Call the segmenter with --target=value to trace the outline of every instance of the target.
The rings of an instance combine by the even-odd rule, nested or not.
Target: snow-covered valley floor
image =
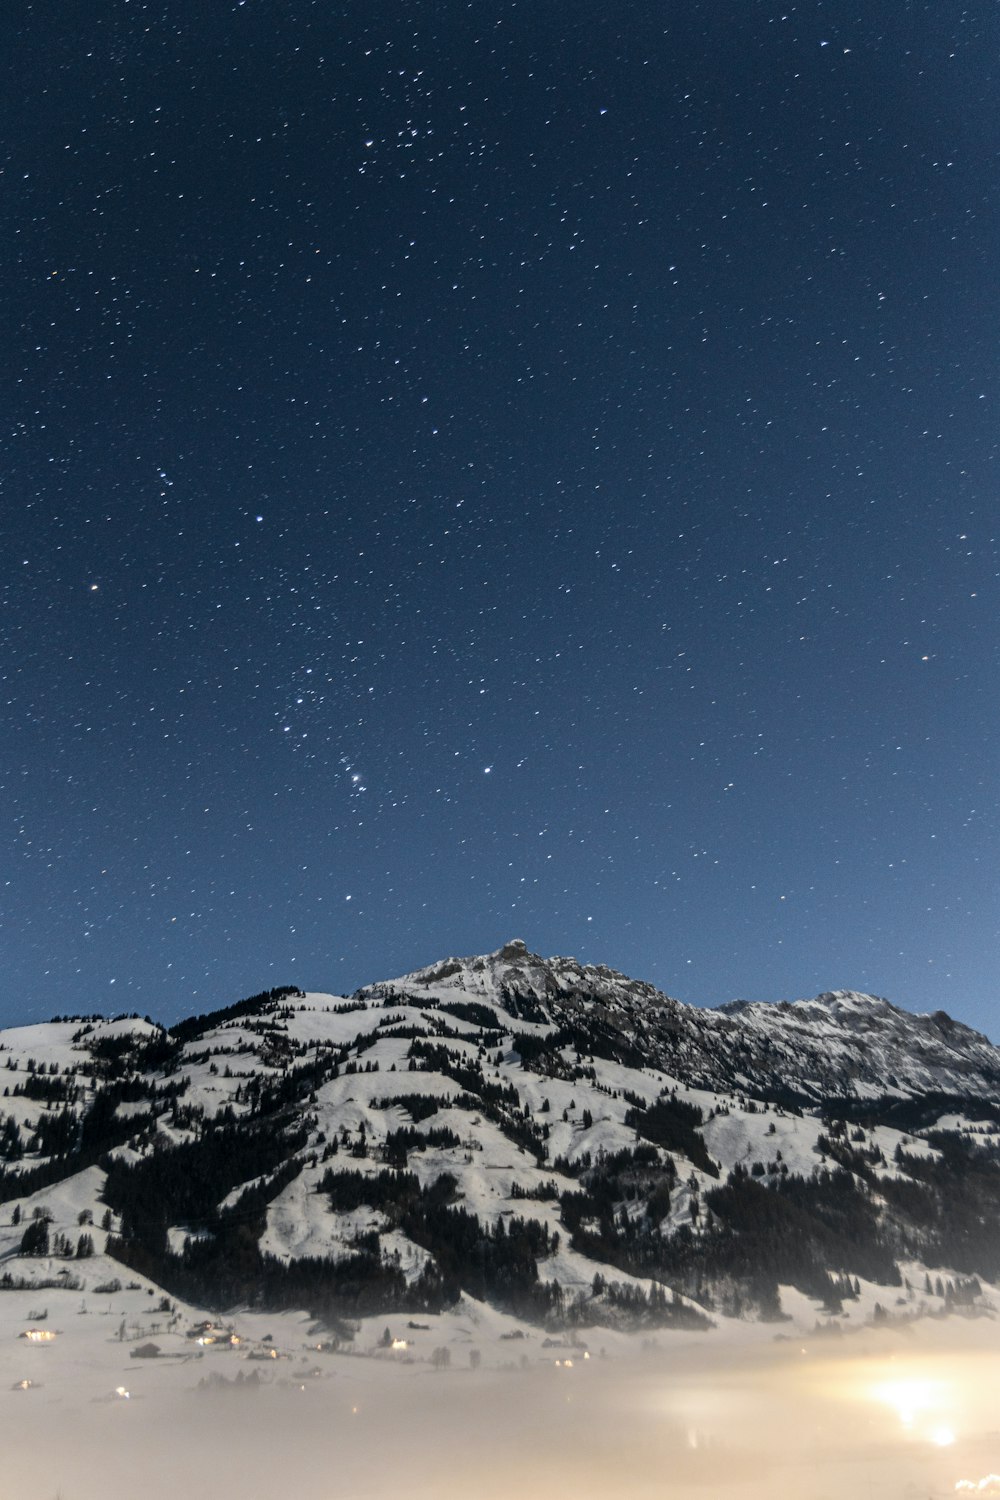
[[[142,1284],[113,1293],[3,1291],[0,1295],[0,1404],[3,1438],[0,1500],[230,1500],[293,1496],[298,1500],[378,1500],[403,1494],[416,1500],[541,1500],[552,1496],[733,1497],[804,1500],[945,1496],[1000,1469],[1000,1341],[992,1318],[927,1320],[840,1336],[795,1333],[793,1325],[728,1324],[712,1334],[659,1333],[646,1339],[597,1331],[576,1347],[560,1346],[538,1330],[520,1330],[485,1307],[470,1303],[441,1318],[368,1320],[347,1352],[330,1350],[305,1314],[236,1315],[192,1337],[205,1314],[158,1312]],[[136,1357],[152,1342],[157,1356]]]

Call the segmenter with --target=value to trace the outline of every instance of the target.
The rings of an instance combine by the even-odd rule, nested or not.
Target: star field
[[[912,1009],[945,1009],[997,1036],[1000,581],[997,490],[1000,219],[1000,14],[988,4],[700,1],[620,7],[439,0],[402,5],[114,0],[65,8],[30,3],[10,19],[3,78],[3,281],[7,294],[0,514],[0,798],[4,821],[0,930],[10,1018],[129,1009],[169,1020],[281,982],[343,991],[451,953],[486,951],[519,934],[536,950],[610,963],[689,1001],[792,998],[839,986],[872,990]]]

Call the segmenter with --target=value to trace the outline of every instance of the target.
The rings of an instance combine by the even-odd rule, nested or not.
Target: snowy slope
[[[492,954],[444,961],[345,997],[276,990],[180,1026],[176,1037],[149,1021],[84,1019],[0,1032],[2,1199],[0,1254],[13,1284],[48,1286],[132,1279],[145,1295],[204,1305],[322,1306],[342,1329],[396,1308],[435,1318],[460,1293],[517,1317],[566,1327],[715,1326],[730,1317],[778,1316],[783,1305],[855,1320],[917,1293],[901,1290],[903,1264],[927,1311],[972,1303],[996,1274],[993,1225],[1000,1226],[1000,1128],[994,1107],[1000,1055],[984,1037],[940,1014],[917,1017],[876,998],[841,991],[789,1005],[734,1004],[718,1012],[698,1010],[605,967],[534,955],[517,939]],[[983,1209],[969,1210],[964,1185],[973,1166]],[[781,1276],[800,1290],[778,1295]]]

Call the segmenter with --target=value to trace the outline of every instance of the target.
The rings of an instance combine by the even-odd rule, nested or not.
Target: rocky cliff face
[[[992,1099],[1000,1088],[1000,1052],[982,1035],[940,1012],[915,1016],[880,998],[846,991],[830,992],[813,999],[775,1004],[736,1002],[715,1011],[682,1004],[647,984],[602,966],[580,965],[574,958],[541,958],[517,938],[490,955],[447,960],[362,990],[360,995],[479,999],[498,1003],[513,1016],[527,1013],[526,1002],[553,1025],[576,1024],[604,1039],[604,1048],[634,1055],[636,1047],[656,1066],[698,1087],[741,1088],[771,1096],[817,1101],[827,1097],[912,1096],[934,1091]]]

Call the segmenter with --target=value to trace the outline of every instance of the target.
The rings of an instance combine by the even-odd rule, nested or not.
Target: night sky
[[[608,963],[694,1003],[790,998],[851,986],[1000,1032],[996,973],[1000,939],[1000,520],[997,497],[1000,420],[1000,9],[994,3],[726,0],[330,3],[302,0],[43,0],[8,15],[0,81],[4,149],[1,702],[3,1020],[132,1010],[168,1021],[282,982],[342,992],[447,955],[489,951],[516,935],[537,951]]]

